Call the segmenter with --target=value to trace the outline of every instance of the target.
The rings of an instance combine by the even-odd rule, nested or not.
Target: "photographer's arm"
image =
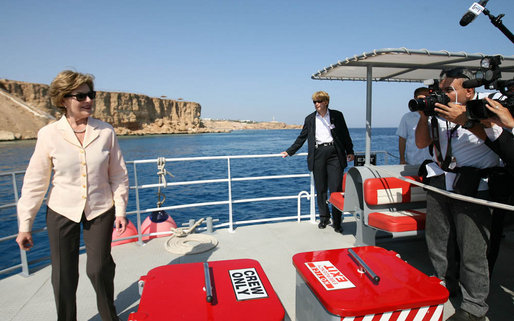
[[[510,167],[514,166],[514,135],[507,130],[503,130],[501,134],[498,138],[493,141],[488,138],[485,140],[485,144],[491,149]]]
[[[449,103],[448,106],[437,103],[434,105],[438,108],[433,109],[448,121],[461,125],[464,125],[468,120],[466,112],[466,106],[461,104]],[[477,122],[471,127],[467,129],[480,139],[486,140],[487,136],[484,130],[483,125]]]
[[[448,105],[445,105],[438,103],[435,104],[436,108],[434,110],[441,116],[447,120],[456,124],[464,125],[468,119],[466,112],[466,106],[464,105],[452,103],[448,103]]]
[[[420,111],[419,110],[420,118],[416,127],[415,136],[416,146],[421,149],[427,147],[432,143],[432,139],[430,136],[428,120],[428,116],[426,116],[424,112]]]

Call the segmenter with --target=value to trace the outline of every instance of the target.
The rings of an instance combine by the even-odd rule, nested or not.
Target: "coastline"
[[[271,121],[267,122],[230,120],[201,119],[201,126],[197,128],[191,128],[180,130],[170,131],[169,128],[162,128],[156,123],[138,130],[130,130],[124,127],[114,127],[115,131],[118,136],[143,136],[158,135],[181,134],[193,134],[216,133],[227,133],[238,130],[266,130],[289,129],[302,129],[301,125],[293,125],[275,121]],[[36,139],[36,136],[32,137],[0,129],[0,142],[24,140],[31,140]]]

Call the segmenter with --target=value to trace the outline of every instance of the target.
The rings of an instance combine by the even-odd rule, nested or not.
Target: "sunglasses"
[[[96,93],[95,91],[91,91],[87,93],[86,93],[68,94],[64,96],[66,98],[71,97],[75,97],[77,101],[84,101],[88,96],[91,100],[95,99],[96,95]]]
[[[324,102],[323,101],[319,100],[313,100],[313,104],[320,103]]]

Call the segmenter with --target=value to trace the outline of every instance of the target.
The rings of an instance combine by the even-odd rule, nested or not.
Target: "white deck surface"
[[[127,320],[130,313],[136,311],[139,304],[138,279],[152,268],[163,265],[228,259],[251,258],[259,261],[283,304],[286,311],[286,320],[295,320],[295,269],[292,263],[292,256],[297,253],[318,250],[350,247],[354,246],[354,237],[355,223],[345,219],[343,235],[335,233],[331,227],[321,230],[309,222],[287,222],[238,227],[233,234],[224,229],[217,230],[213,235],[220,241],[218,247],[203,254],[180,256],[167,252],[164,248],[164,243],[169,237],[154,239],[143,246],[132,243],[114,247],[112,252],[117,265],[115,283],[115,303],[121,320]],[[47,266],[26,278],[18,275],[0,280],[0,296],[2,320],[56,320],[55,308],[50,277],[50,267]],[[513,269],[514,261],[514,233],[508,232],[503,242],[494,277],[489,300],[490,310],[488,315],[490,320],[511,320],[514,315],[513,291],[514,287]],[[413,266],[428,274],[433,272],[426,253],[426,247],[423,239],[411,240],[397,240],[380,241],[377,245],[395,251]],[[99,320],[93,290],[85,272],[85,255],[80,256],[80,278],[77,296],[78,320]],[[445,303],[444,320],[454,312],[451,302]],[[180,309],[171,302],[169,309]]]

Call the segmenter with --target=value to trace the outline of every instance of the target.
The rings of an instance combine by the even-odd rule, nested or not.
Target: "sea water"
[[[159,157],[172,158],[219,156],[278,154],[291,146],[301,130],[244,130],[227,133],[219,133],[184,135],[164,135],[119,137],[119,143],[126,161],[155,159]],[[284,159],[280,157],[264,158],[234,159],[230,161],[231,178],[299,174],[308,174],[306,156],[294,156]],[[291,178],[240,182],[236,181],[231,184],[233,200],[290,195],[296,195],[303,190],[309,191],[310,178]],[[162,207],[184,204],[223,201],[228,200],[228,184],[224,182],[211,184],[176,186],[169,186],[160,190],[165,197]],[[218,160],[183,162],[166,162],[165,169],[174,176],[167,175],[166,181],[170,183],[210,179],[227,179],[227,159]],[[233,204],[234,221],[296,215],[297,200],[286,200]],[[35,140],[0,143],[0,173],[25,170],[35,147]],[[395,134],[396,128],[373,128],[372,133],[372,150],[386,151],[389,155],[385,158],[381,153],[377,157],[377,164],[398,164],[398,138]],[[190,220],[210,216],[223,222],[228,222],[228,205],[216,205],[174,210],[167,211],[180,226]],[[0,242],[0,270],[19,263],[19,250],[14,240]],[[17,233],[17,224],[15,208],[0,208],[0,238]],[[138,185],[159,183],[157,163],[137,164]],[[29,261],[48,256],[48,242],[46,233],[34,233],[35,247],[27,253]],[[0,206],[14,202],[11,176],[0,176]],[[141,209],[157,207],[159,197],[157,188],[140,190],[139,195]],[[354,145],[355,152],[365,152],[365,128],[351,128],[350,132]],[[36,217],[34,229],[45,228],[45,204]],[[128,211],[136,211],[134,189],[130,189]],[[130,185],[134,185],[134,165],[129,162],[128,166]],[[302,213],[308,213],[308,203],[305,199],[302,203]],[[22,175],[17,175],[18,193],[22,184]],[[307,152],[307,143],[297,152]],[[136,219],[134,214],[128,217],[135,225]],[[48,265],[47,259],[38,265]]]

